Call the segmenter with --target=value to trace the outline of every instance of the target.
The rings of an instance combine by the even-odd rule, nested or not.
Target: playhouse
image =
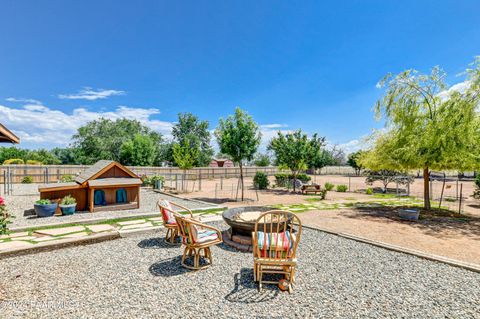
[[[135,174],[127,168],[117,162],[105,160],[100,160],[75,178],[74,182],[64,183],[48,184],[39,186],[40,198],[42,199],[59,200],[67,195],[73,196],[77,202],[77,210],[82,211],[87,210],[91,212],[120,210],[133,209],[138,209],[140,204],[140,187],[142,183],[141,179]]]

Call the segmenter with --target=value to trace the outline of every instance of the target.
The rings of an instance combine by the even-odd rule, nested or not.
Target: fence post
[[[348,178],[348,191],[351,192],[351,177],[349,173]]]

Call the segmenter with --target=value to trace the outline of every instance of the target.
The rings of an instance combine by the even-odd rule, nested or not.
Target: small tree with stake
[[[184,170],[184,176],[183,180],[185,181],[185,176],[187,170],[192,168],[195,162],[197,161],[199,154],[198,148],[191,146],[188,139],[184,139],[182,143],[173,143],[173,155],[174,159],[178,166],[180,168]],[[182,185],[183,187],[183,182]]]
[[[260,144],[261,134],[258,126],[251,116],[237,107],[234,115],[230,115],[227,119],[220,119],[219,124],[215,131],[215,136],[220,148],[220,152],[229,155],[233,161],[239,165],[240,170],[241,200],[244,201],[244,188],[243,165],[243,160],[251,161]]]

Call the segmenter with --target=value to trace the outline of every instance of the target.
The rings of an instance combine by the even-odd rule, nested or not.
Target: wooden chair
[[[297,264],[296,253],[299,241],[301,237],[302,227],[300,219],[294,214],[288,211],[272,210],[263,214],[257,219],[252,237],[253,241],[254,271],[254,280],[259,282],[259,291],[261,291],[263,283],[280,284],[280,281],[267,281],[263,280],[263,274],[281,274],[286,275],[283,282],[290,293],[292,290],[292,286],[295,281],[295,272]]]
[[[180,210],[188,212],[190,217],[193,218],[192,211],[186,207],[180,205],[166,200],[159,200],[157,203],[161,213],[163,224],[167,231],[166,230],[165,242],[172,245],[175,245],[175,239],[178,235],[178,226],[175,217],[178,213],[174,209],[174,207],[179,208]]]
[[[203,269],[213,264],[213,261],[210,249],[211,246],[218,244],[222,242],[222,235],[220,230],[214,227],[202,223],[191,218],[190,218],[176,214],[175,216],[178,226],[179,233],[182,238],[182,242],[185,248],[182,258],[182,266],[189,269],[196,270]],[[202,250],[204,259],[208,259],[208,264],[200,266],[200,260]],[[193,258],[193,266],[187,265],[186,262],[187,256]]]

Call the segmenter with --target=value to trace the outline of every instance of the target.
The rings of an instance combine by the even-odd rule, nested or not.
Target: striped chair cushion
[[[203,229],[199,226],[195,225],[193,225],[192,230],[192,238],[195,244],[196,243],[203,243],[214,240],[218,239],[218,235],[216,231],[211,230],[207,229]]]
[[[260,257],[277,258],[288,258],[292,252],[293,245],[295,240],[295,235],[290,233],[289,231],[278,233],[266,233],[259,231],[257,234],[258,244],[258,248],[260,252]]]
[[[168,224],[176,224],[176,221],[174,216],[172,212],[173,212],[173,208],[170,202],[166,200],[162,200],[161,202],[160,200],[161,211],[162,217],[164,222]],[[164,207],[168,209],[166,209],[162,208]]]

